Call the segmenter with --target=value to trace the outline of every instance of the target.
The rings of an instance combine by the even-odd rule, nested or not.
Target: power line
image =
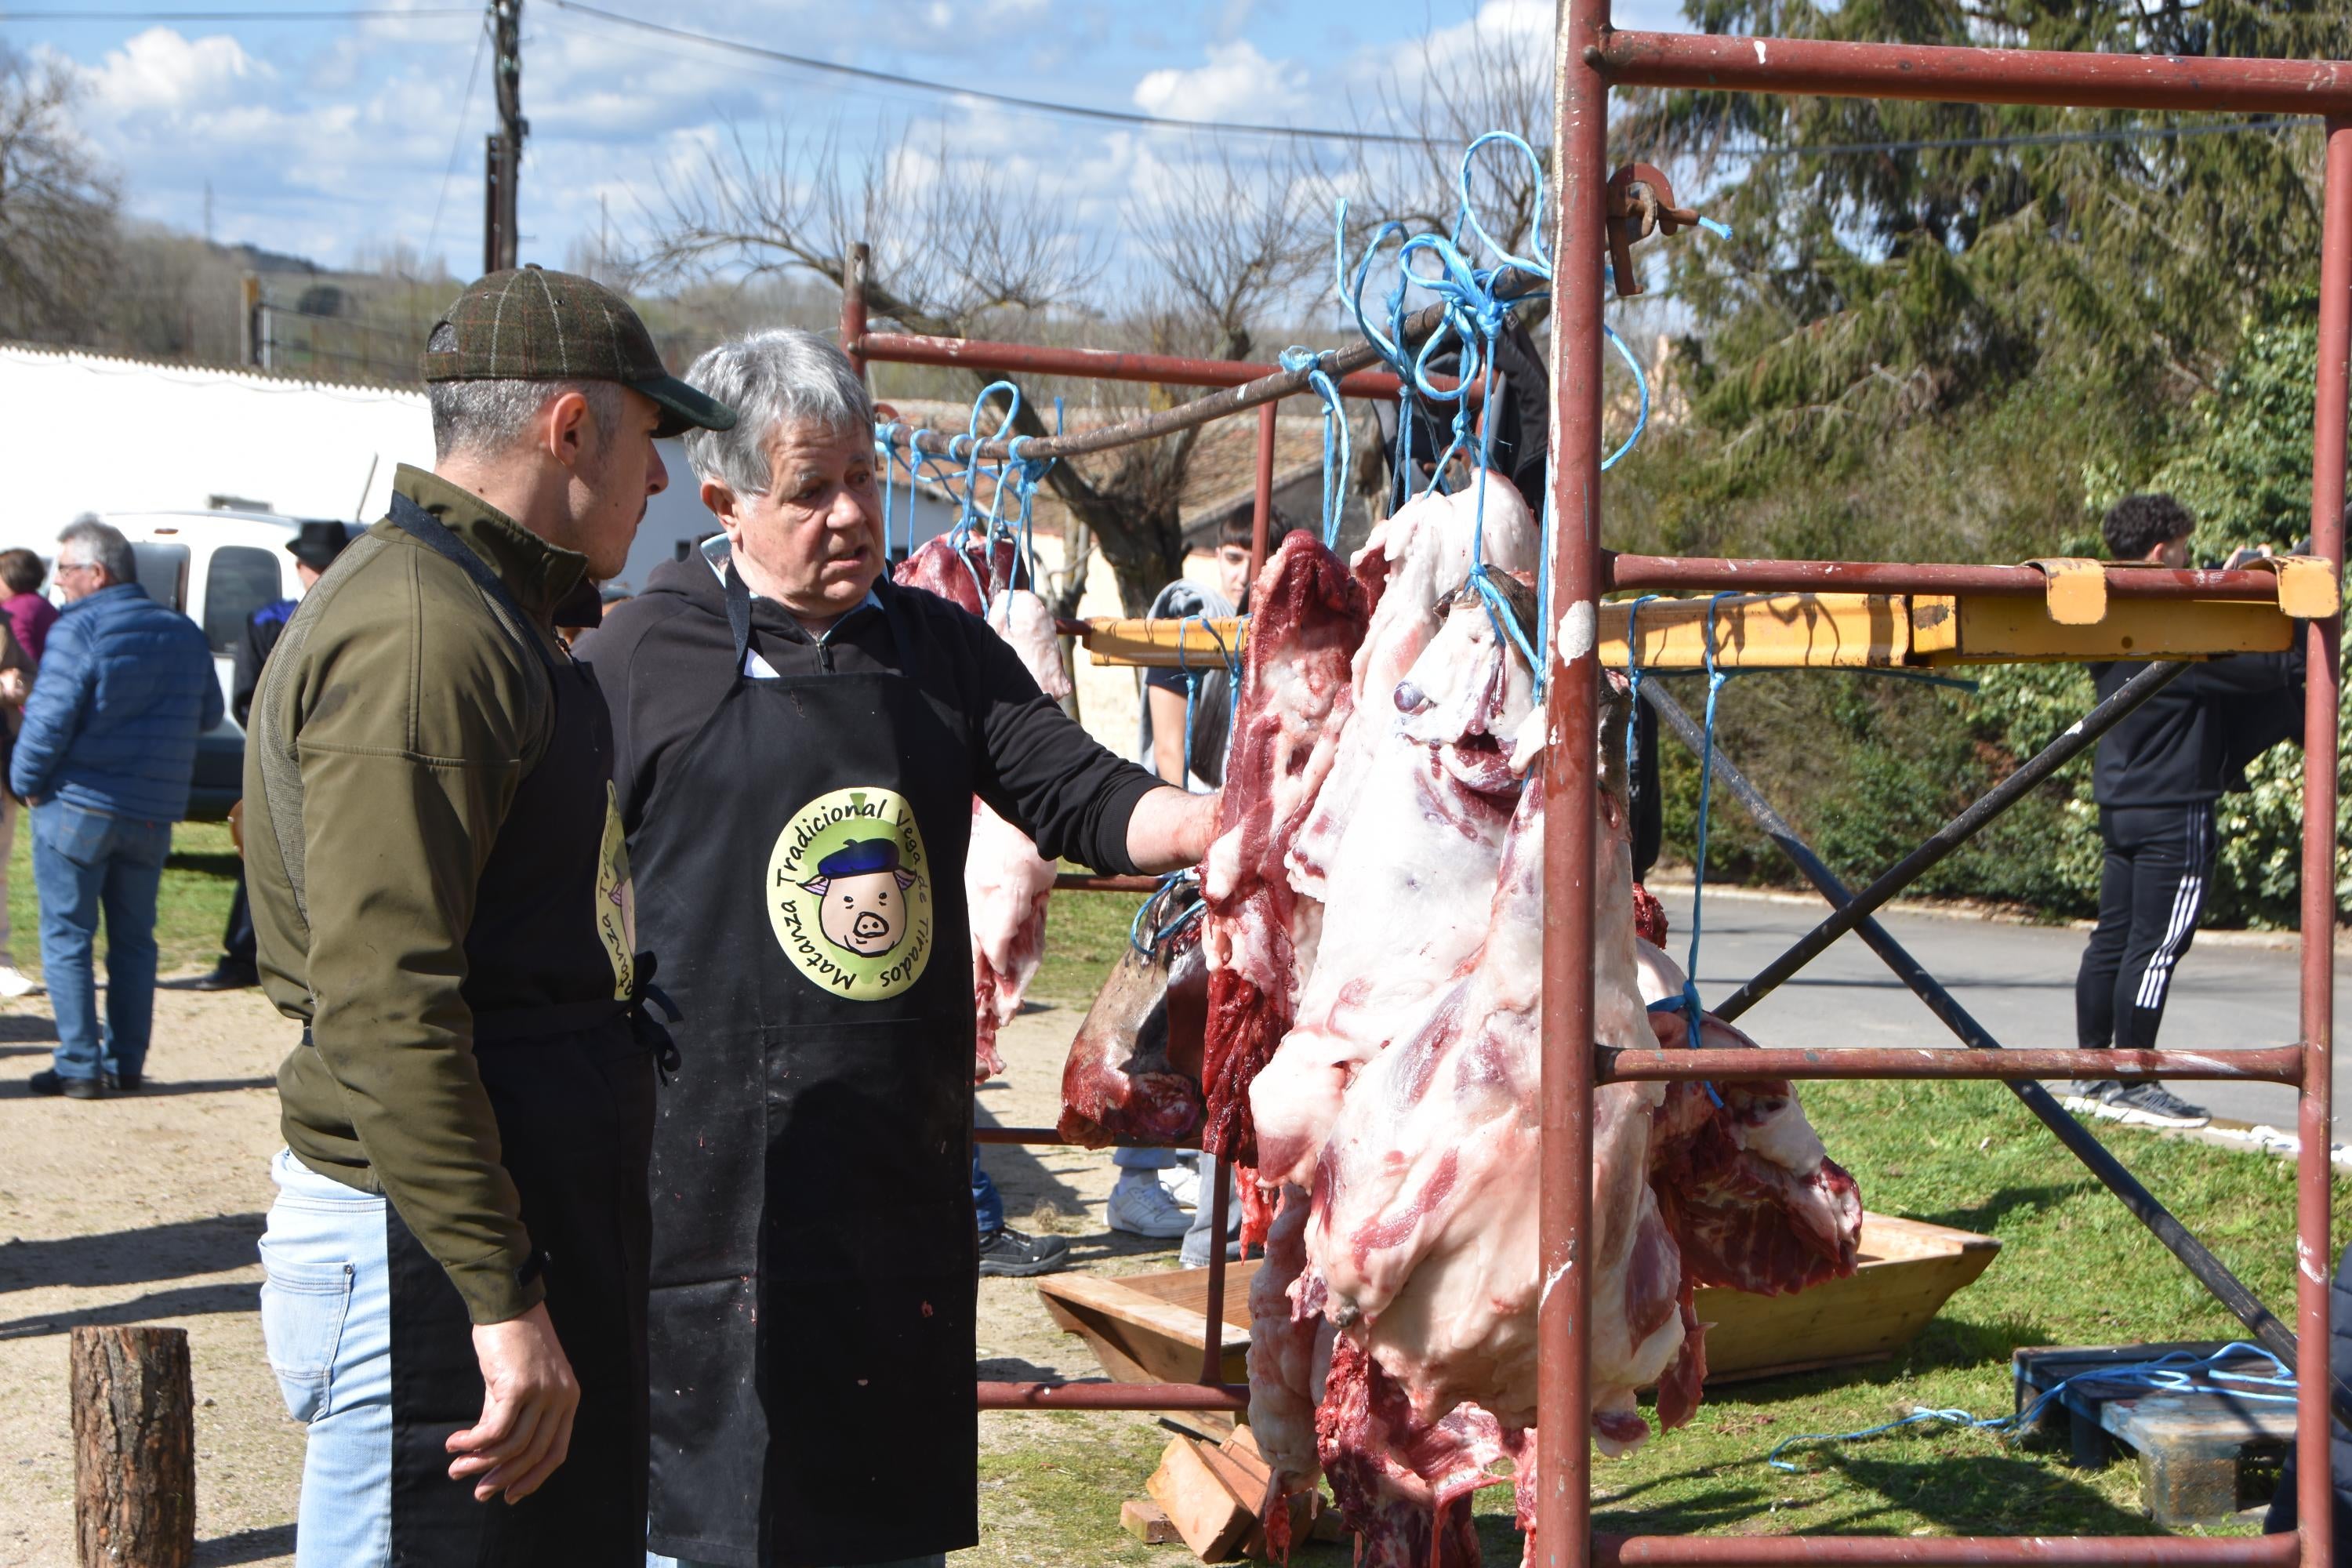
[[[868,68],[794,54],[630,16],[574,0],[547,0],[553,6],[623,26],[772,61],[812,71],[846,77],[949,98],[966,99],[1072,118],[1150,128],[1246,134],[1307,141],[1324,141],[1411,146],[1449,145],[1444,139],[1393,133],[1256,123],[1186,120],[1035,99]]]
[[[2317,122],[2273,117],[2187,126],[2121,128],[2069,132],[2032,132],[1987,136],[1763,148],[1728,153],[1727,157],[1754,159],[1870,154],[1896,152],[2130,142],[2265,131],[2300,130]]]
[[[482,56],[489,37],[488,20],[485,16],[484,25],[478,33],[457,120],[457,124],[429,230],[426,247],[420,255],[420,262],[435,254],[446,201],[466,136],[465,125]]]
[[[965,98],[1060,116],[1154,128],[1276,136],[1301,140],[1412,146],[1451,145],[1445,139],[1363,131],[1176,119],[1012,95],[805,57],[623,15],[576,0],[546,0],[550,5],[631,28],[817,72],[846,77],[949,98]],[[1761,149],[1737,154],[1750,158],[1854,155],[1952,148],[1997,147],[2142,140],[2294,128],[2298,122],[2273,119],[2185,127],[2147,127]]]
[[[37,20],[48,21],[257,22],[297,21],[390,20],[475,16],[478,10],[468,7],[437,7],[407,9],[385,6],[285,11],[225,10],[22,10],[0,7],[0,23]]]

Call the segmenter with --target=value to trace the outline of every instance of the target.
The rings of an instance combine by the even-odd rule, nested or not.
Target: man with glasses
[[[88,1100],[140,1088],[151,1032],[157,951],[153,932],[160,880],[174,825],[188,805],[197,736],[220,721],[224,706],[206,637],[192,620],[150,599],[137,582],[133,549],[119,530],[86,517],[62,532],[55,577],[66,605],[47,635],[40,679],[26,706],[10,766],[11,790],[30,805],[42,960],[58,1035],[53,1067],[31,1076],[31,1092]],[[109,938],[107,1008],[103,1024],[97,1015],[92,959],[101,915]]]

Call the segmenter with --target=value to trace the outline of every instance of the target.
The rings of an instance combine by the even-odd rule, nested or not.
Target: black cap
[[[330,521],[305,521],[300,522],[297,535],[286,543],[285,548],[300,563],[322,573],[331,564],[349,541],[349,531],[343,522]]]
[[[689,427],[726,430],[737,424],[737,412],[667,373],[643,321],[622,297],[585,277],[528,266],[489,274],[472,284],[455,300],[435,330],[449,327],[455,339],[446,349],[427,348],[421,363],[427,383],[472,380],[618,381],[656,402],[666,413],[656,435],[673,436]]]

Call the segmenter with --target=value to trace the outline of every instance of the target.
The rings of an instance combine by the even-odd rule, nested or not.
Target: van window
[[[214,652],[221,657],[232,655],[247,622],[257,610],[283,597],[280,555],[255,547],[225,546],[213,551],[207,569],[204,611],[204,627]]]
[[[132,544],[139,585],[154,602],[178,611],[184,611],[186,584],[191,552],[187,545],[137,542]]]

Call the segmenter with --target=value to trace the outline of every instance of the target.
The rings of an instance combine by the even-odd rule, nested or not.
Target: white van
[[[254,612],[277,599],[299,598],[303,587],[288,545],[297,535],[301,520],[269,513],[207,510],[102,514],[102,521],[121,531],[132,544],[140,584],[155,601],[190,616],[205,630],[226,707],[229,699],[235,651]],[[229,714],[220,726],[199,740],[189,816],[199,820],[220,820],[242,793],[243,731]],[[362,531],[359,525],[344,525],[353,534]]]

